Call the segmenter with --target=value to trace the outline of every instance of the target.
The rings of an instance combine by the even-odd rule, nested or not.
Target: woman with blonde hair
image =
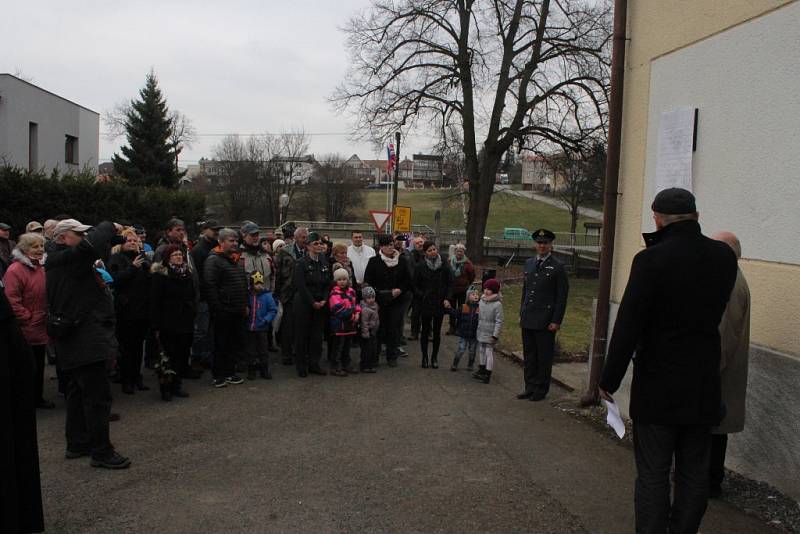
[[[123,393],[133,394],[135,387],[141,391],[148,390],[144,383],[140,371],[143,355],[143,345],[149,326],[150,263],[141,247],[141,240],[133,229],[128,228],[122,231],[123,243],[112,248],[112,254],[107,263],[108,271],[113,279],[115,311],[116,315],[116,335],[119,345],[120,356],[119,365]]]
[[[35,390],[37,407],[50,409],[56,406],[43,398],[43,382],[46,346],[49,341],[46,328],[47,300],[43,262],[45,241],[43,235],[36,233],[27,233],[22,235],[12,253],[13,261],[3,277],[4,291],[17,318],[23,334],[33,353],[36,373],[35,378]]]

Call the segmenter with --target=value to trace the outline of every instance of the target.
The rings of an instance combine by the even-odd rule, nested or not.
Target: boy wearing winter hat
[[[478,290],[471,286],[467,293],[467,301],[457,309],[453,308],[447,310],[450,315],[455,318],[455,325],[456,333],[459,338],[459,342],[451,367],[451,371],[457,371],[460,360],[464,353],[468,351],[468,361],[467,370],[472,371],[474,365],[478,343],[477,340],[477,332],[479,320],[479,307],[480,294]]]
[[[369,286],[364,286],[362,290],[361,315],[361,353],[360,370],[365,373],[375,373],[377,370],[377,337],[380,324],[379,313],[379,308],[377,303],[375,290]]]
[[[480,301],[478,326],[476,336],[479,346],[479,370],[473,374],[474,378],[486,384],[490,383],[494,360],[494,346],[498,342],[503,322],[503,312],[499,281],[493,278],[486,280],[483,284],[483,295]]]
[[[250,288],[248,305],[249,309],[247,327],[245,334],[245,351],[248,362],[248,380],[256,379],[258,371],[263,379],[272,379],[269,369],[268,334],[270,325],[277,313],[277,307],[265,277],[260,271],[256,270],[249,277],[249,284]]]
[[[355,372],[351,367],[350,354],[351,339],[356,335],[360,317],[361,309],[357,302],[355,290],[350,285],[350,274],[345,268],[339,268],[334,273],[334,285],[330,293],[328,300],[330,312],[330,329],[332,346],[330,350],[331,375],[343,377]]]

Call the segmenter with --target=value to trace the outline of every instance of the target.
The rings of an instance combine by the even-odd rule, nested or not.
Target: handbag
[[[56,340],[62,340],[68,337],[72,334],[79,323],[79,321],[72,319],[61,313],[49,313],[46,326],[47,333],[50,338]]]

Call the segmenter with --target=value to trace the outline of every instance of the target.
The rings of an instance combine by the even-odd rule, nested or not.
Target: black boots
[[[488,370],[486,370],[484,375],[483,376],[480,380],[481,382],[485,384],[489,384],[491,379],[492,371]]]
[[[432,356],[431,359],[431,368],[436,369],[438,369],[438,356]]]
[[[427,355],[423,355],[422,357],[421,366],[423,368],[427,368],[429,367],[428,362],[428,357]]]
[[[262,379],[272,379],[272,376],[269,370],[268,363],[266,362],[262,362],[259,367],[259,373]]]
[[[251,362],[248,366],[247,377],[248,380],[255,380],[257,377],[257,373],[256,364]]]
[[[472,377],[478,380],[483,380],[483,378],[487,371],[486,370],[486,366],[484,365],[479,365],[479,369],[474,373],[473,373]]]

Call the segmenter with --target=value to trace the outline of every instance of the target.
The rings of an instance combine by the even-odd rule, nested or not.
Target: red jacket
[[[26,341],[31,345],[45,345],[49,342],[46,328],[47,306],[47,300],[44,268],[39,262],[35,262],[16,249],[12,252],[14,260],[3,277],[3,283],[5,287],[5,293],[17,318]]]

